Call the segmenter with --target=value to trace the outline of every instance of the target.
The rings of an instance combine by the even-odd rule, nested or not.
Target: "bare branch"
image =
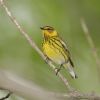
[[[62,100],[63,98],[67,98],[69,100],[79,100],[83,99],[88,100],[100,100],[100,96],[93,93],[87,94],[82,93],[77,91],[73,91],[66,93],[57,93],[49,92],[43,89],[35,84],[33,83],[35,82],[30,82],[29,80],[25,80],[22,78],[21,78],[10,72],[9,71],[1,70],[0,73],[0,87],[1,87],[7,90],[11,91],[16,94],[20,96],[28,99],[29,100],[34,100],[32,99],[38,100],[36,99],[41,100]],[[3,100],[2,98],[1,100]]]
[[[0,2],[2,6],[6,12],[6,13],[12,21],[16,26],[20,32],[26,39],[32,47],[32,48],[36,50],[41,57],[46,61],[46,58],[41,51],[37,46],[33,40],[32,41],[31,37],[28,36],[30,35],[26,34],[28,33],[23,30],[25,29],[22,29],[20,25],[10,11],[6,5],[5,5],[3,0],[0,0]],[[66,78],[59,72],[58,75],[60,79],[61,79],[68,89],[70,91],[72,91],[73,90],[71,86],[69,84]],[[57,72],[56,67],[52,64],[53,63],[49,61],[47,62],[50,67],[52,68],[55,73]]]
[[[50,94],[49,93],[49,92],[36,85],[34,82],[27,81],[22,78],[21,78],[17,76],[11,72],[3,70],[0,70],[0,87],[1,87],[10,91],[13,93],[14,93],[22,97],[27,98],[27,100],[34,100],[32,99],[37,100],[60,100],[55,98],[57,97],[55,97]]]
[[[100,73],[100,59],[99,59],[98,55],[95,44],[94,43],[89,31],[84,19],[82,18],[80,19],[82,28],[84,32],[86,38],[89,44],[92,51],[92,53],[95,59],[97,66],[97,70],[99,71],[98,74],[100,75],[99,73]]]
[[[67,93],[63,94],[65,93],[61,94],[63,93],[50,93],[53,95],[57,97],[64,98],[68,98],[68,100],[83,100],[81,99],[90,100],[100,100],[100,95],[96,95],[95,93],[91,93],[87,94],[89,93],[85,94],[87,93],[74,92],[68,92],[70,93],[65,94]]]

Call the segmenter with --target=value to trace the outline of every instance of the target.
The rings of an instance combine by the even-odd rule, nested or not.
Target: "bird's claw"
[[[47,63],[51,60],[47,57],[45,59],[46,64]]]
[[[56,75],[58,75],[58,74],[61,69],[60,68],[56,68]]]

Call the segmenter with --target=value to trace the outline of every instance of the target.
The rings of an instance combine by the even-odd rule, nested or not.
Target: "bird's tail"
[[[69,61],[68,63],[67,63],[62,66],[66,67],[64,68],[67,69],[73,79],[74,79],[78,78],[75,72],[74,71],[73,67]]]

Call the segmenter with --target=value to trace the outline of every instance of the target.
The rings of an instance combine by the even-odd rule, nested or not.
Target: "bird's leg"
[[[52,60],[50,59],[46,56],[45,57],[45,61],[48,65],[49,60],[50,61]]]
[[[59,71],[60,71],[63,66],[63,64],[61,64],[59,68],[55,68],[57,69],[56,74],[57,75]]]

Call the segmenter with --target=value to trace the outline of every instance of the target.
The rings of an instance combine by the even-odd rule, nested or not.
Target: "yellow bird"
[[[58,33],[53,27],[49,26],[45,26],[40,28],[42,30],[43,36],[43,44],[42,46],[44,55],[53,62],[61,66],[59,67],[56,74],[59,72],[62,66],[67,69],[72,77],[72,78],[76,79],[74,78],[77,78],[77,76],[73,69],[74,65],[71,59],[70,54],[66,45],[63,41],[59,36]]]

